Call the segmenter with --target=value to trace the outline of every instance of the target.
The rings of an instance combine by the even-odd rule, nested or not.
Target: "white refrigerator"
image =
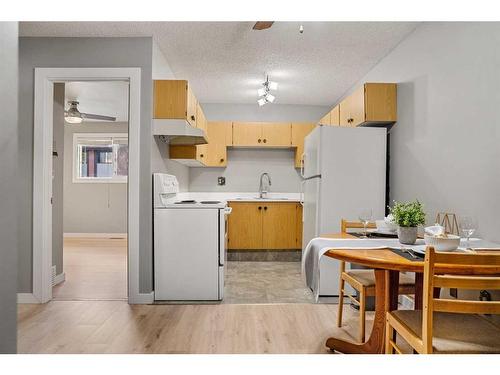
[[[387,130],[383,128],[317,126],[305,139],[304,166],[302,171],[303,209],[303,250],[312,238],[325,234],[340,232],[341,219],[357,220],[361,210],[371,208],[373,212],[373,219],[383,218],[385,213],[386,183],[386,146]],[[339,291],[339,261],[323,256],[320,262],[320,296],[336,296]]]

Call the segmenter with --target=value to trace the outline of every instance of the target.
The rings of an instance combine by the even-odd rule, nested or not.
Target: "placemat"
[[[424,255],[419,253],[413,252],[417,258],[412,257],[409,253],[401,251],[400,249],[394,248],[389,248],[392,252],[408,260],[413,261],[423,261],[424,259]]]

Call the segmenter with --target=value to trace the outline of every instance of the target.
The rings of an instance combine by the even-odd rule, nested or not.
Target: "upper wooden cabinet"
[[[208,138],[209,138],[208,132],[207,131],[208,123],[203,111],[199,103],[197,103],[196,106],[196,114],[194,117],[196,120],[196,127],[204,131]]]
[[[169,150],[169,155],[170,159],[175,160],[183,164],[190,166],[223,167],[227,167],[227,146],[232,144],[232,122],[206,122],[206,129],[209,141],[207,144],[201,145],[186,146],[170,145]]]
[[[357,89],[340,103],[340,126],[345,126],[352,127],[361,125],[378,124],[389,124],[394,123],[397,119],[397,85],[392,83],[367,83]]]
[[[340,124],[340,104],[336,106],[335,106],[330,113],[330,124],[328,125],[335,126],[339,126]]]
[[[153,117],[156,119],[185,119],[194,127],[196,127],[197,113],[198,102],[187,81],[185,80],[154,80],[154,113]]]
[[[323,125],[334,126],[339,126],[340,118],[339,120],[340,105],[337,105],[321,119],[319,120],[319,124]]]
[[[325,125],[331,125],[331,112],[329,112],[323,116],[319,121],[318,124]]]
[[[229,206],[232,207],[232,212],[228,219],[228,248],[236,250],[287,249],[301,249],[302,222],[301,217],[302,217],[300,204],[295,202],[234,202],[229,202]],[[300,209],[300,222],[298,222],[299,214]]]
[[[291,123],[277,123],[255,122],[233,122],[233,146],[248,147],[291,147]]]
[[[291,127],[292,131],[292,146],[296,147],[295,158],[295,167],[299,169],[302,165],[302,158],[304,151],[304,140],[307,135],[315,128],[315,124],[311,123],[292,123]]]

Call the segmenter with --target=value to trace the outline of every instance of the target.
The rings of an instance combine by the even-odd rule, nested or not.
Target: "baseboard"
[[[17,293],[17,303],[20,304],[37,304],[41,302],[31,293]]]
[[[64,238],[121,238],[126,239],[127,237],[127,233],[64,233]]]
[[[57,285],[62,282],[65,281],[65,271],[54,277],[53,286]]]
[[[140,293],[134,296],[129,296],[129,301],[128,299],[129,304],[153,304],[154,302],[154,293],[153,291],[149,293]]]

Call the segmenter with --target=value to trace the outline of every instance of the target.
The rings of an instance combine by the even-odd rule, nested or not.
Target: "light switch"
[[[220,186],[224,186],[226,181],[225,177],[220,176],[219,178],[218,176],[218,185]]]

